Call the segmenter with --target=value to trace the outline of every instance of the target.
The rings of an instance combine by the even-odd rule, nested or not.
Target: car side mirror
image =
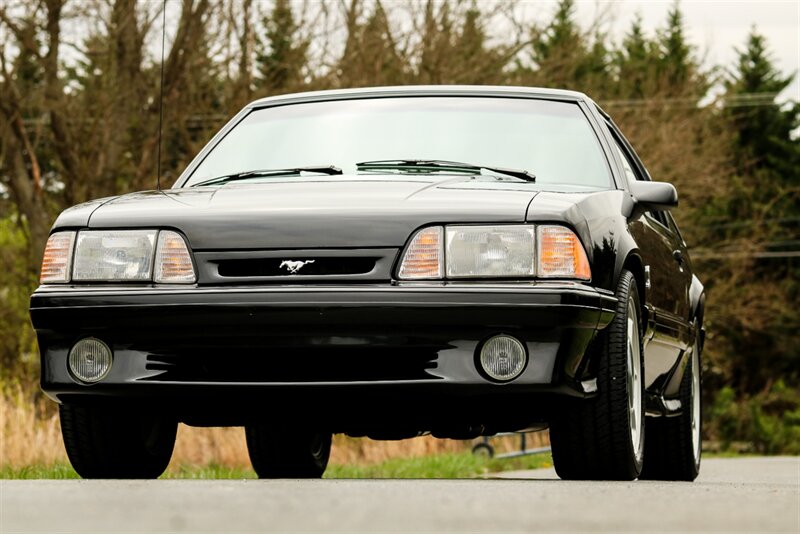
[[[634,218],[648,211],[667,211],[678,205],[678,194],[676,188],[671,184],[666,182],[644,181],[636,181],[629,184],[629,189],[635,203],[630,217]]]

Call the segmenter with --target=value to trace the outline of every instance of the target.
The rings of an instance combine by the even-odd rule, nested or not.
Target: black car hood
[[[194,250],[343,247],[401,247],[416,228],[434,223],[471,222],[524,222],[529,204],[537,192],[530,184],[513,181],[497,181],[488,177],[465,177],[345,176],[347,177],[271,179],[256,183],[233,183],[220,187],[207,187],[133,193],[105,202],[95,209],[88,220],[88,226],[94,228],[145,227],[176,228],[185,234]]]

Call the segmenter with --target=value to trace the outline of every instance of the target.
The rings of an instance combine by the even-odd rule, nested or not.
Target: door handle
[[[673,251],[672,255],[675,260],[681,265],[683,265],[685,260],[682,251],[678,249],[677,249]]]

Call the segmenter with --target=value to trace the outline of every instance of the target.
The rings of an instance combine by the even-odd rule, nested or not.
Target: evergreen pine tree
[[[657,86],[654,84],[657,55],[657,45],[645,36],[642,26],[642,18],[640,13],[635,16],[630,29],[623,39],[622,43],[615,56],[615,60],[619,82],[616,96],[626,99],[643,99],[652,95]]]
[[[659,34],[659,42],[661,49],[661,57],[659,65],[663,83],[669,88],[672,94],[685,94],[694,73],[691,47],[686,40],[683,17],[677,0],[668,12],[666,28]]]
[[[596,33],[591,41],[582,32],[575,18],[575,0],[560,0],[551,22],[543,28],[534,27],[532,31],[532,48],[531,59],[535,66],[533,81],[538,84],[555,87],[572,88],[596,94],[606,86],[607,53],[604,38],[600,33]]]
[[[257,53],[256,60],[261,81],[260,85],[268,95],[290,92],[299,88],[303,81],[303,70],[306,65],[309,42],[299,36],[299,25],[295,20],[289,0],[276,0],[270,14],[263,19],[263,24],[265,28],[264,37],[259,44],[262,50]]]
[[[354,0],[348,11],[348,35],[344,53],[338,62],[339,84],[346,87],[386,85],[400,85],[406,82],[407,60],[400,54],[388,16],[381,2],[376,0],[373,11],[364,23],[358,21],[362,14],[360,3]]]
[[[772,171],[776,180],[785,184],[797,186],[800,182],[800,139],[791,135],[800,125],[800,107],[796,101],[781,107],[775,103],[775,97],[790,85],[796,74],[784,75],[775,67],[768,51],[765,37],[753,29],[748,37],[746,48],[738,53],[738,59],[735,71],[729,75],[726,85],[727,110],[737,130],[737,144],[736,157],[740,172],[747,172],[752,169]]]
[[[474,4],[464,14],[460,32],[455,43],[454,57],[451,69],[457,69],[453,83],[474,84],[483,84],[492,83],[502,77],[502,71],[505,65],[503,47],[494,48],[487,45],[488,36],[482,22],[482,14]]]
[[[532,58],[542,73],[546,73],[546,77],[551,80],[553,84],[568,84],[574,81],[575,58],[585,53],[583,41],[578,27],[574,19],[575,6],[573,0],[560,0],[552,20],[544,29],[533,29]]]
[[[435,1],[429,0],[425,10],[417,79],[421,83],[472,84],[478,85],[496,83],[505,78],[503,71],[509,57],[507,45],[490,45],[484,22],[484,16],[475,2],[465,9],[452,9],[449,3],[442,3],[438,15],[433,8]]]
[[[800,125],[800,108],[795,101],[780,106],[775,99],[792,81],[793,75],[783,75],[771,60],[764,36],[753,29],[748,37],[745,49],[740,51],[734,71],[727,77],[724,114],[734,134],[730,150],[735,170],[730,193],[708,207],[717,217],[734,222],[716,228],[716,240],[731,244],[745,254],[741,261],[746,274],[730,296],[734,303],[739,300],[738,310],[755,309],[755,313],[734,312],[720,323],[721,336],[732,346],[748,348],[729,355],[733,386],[738,390],[755,394],[774,376],[797,377],[799,360],[797,353],[798,336],[796,303],[800,297],[797,281],[800,272],[797,261],[791,258],[800,237],[800,227],[796,220],[800,207],[800,139],[792,135]],[[769,257],[750,256],[749,251],[776,254]]]
[[[423,27],[420,37],[420,52],[417,82],[423,84],[435,84],[452,83],[449,74],[454,43],[454,32],[450,9],[450,4],[446,2],[441,5],[438,14],[435,10],[437,3],[433,0],[427,0],[425,7]]]

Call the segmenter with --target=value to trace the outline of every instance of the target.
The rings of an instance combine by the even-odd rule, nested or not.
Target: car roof
[[[304,92],[267,97],[252,102],[246,107],[251,109],[296,103],[351,99],[356,98],[377,98],[415,96],[461,96],[535,98],[574,101],[592,101],[585,94],[575,91],[559,89],[512,86],[433,85],[410,85],[406,86],[396,86],[344,89]]]

